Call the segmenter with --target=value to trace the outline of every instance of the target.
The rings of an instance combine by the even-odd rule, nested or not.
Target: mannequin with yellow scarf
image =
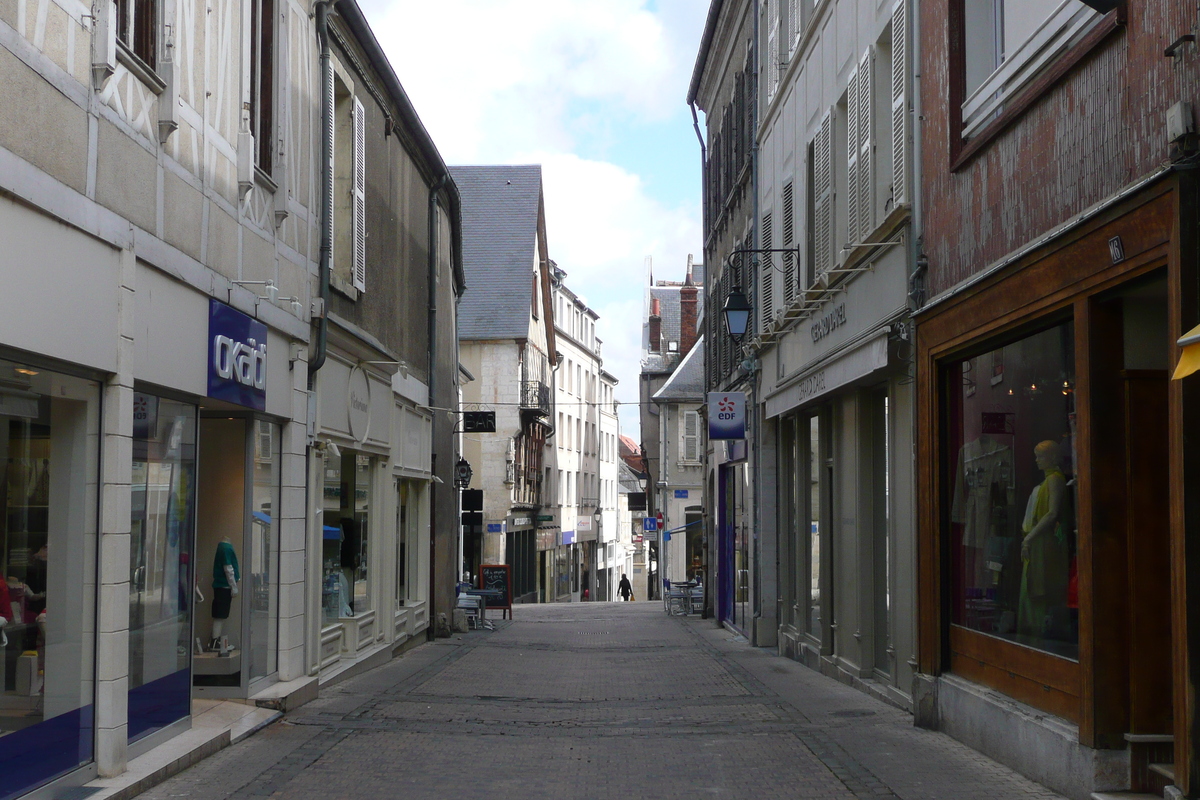
[[[1018,611],[1017,633],[1041,638],[1050,634],[1052,613],[1065,605],[1069,570],[1066,527],[1069,522],[1064,516],[1067,500],[1066,478],[1060,466],[1061,452],[1057,442],[1046,440],[1035,446],[1034,453],[1037,466],[1046,476],[1030,495],[1022,528],[1024,535],[1021,548],[1023,566]]]

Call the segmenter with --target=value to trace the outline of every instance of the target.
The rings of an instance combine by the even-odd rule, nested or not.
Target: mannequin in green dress
[[[1018,633],[1041,638],[1046,635],[1050,613],[1065,605],[1069,569],[1065,526],[1068,521],[1062,518],[1066,495],[1066,478],[1060,466],[1061,452],[1057,442],[1048,440],[1040,443],[1034,449],[1036,463],[1046,476],[1030,496],[1022,528],[1024,533],[1021,549],[1023,566],[1018,609]]]

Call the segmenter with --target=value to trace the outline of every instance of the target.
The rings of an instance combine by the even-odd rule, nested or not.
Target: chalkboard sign
[[[509,565],[481,565],[479,575],[480,589],[488,590],[501,593],[497,596],[485,596],[485,604],[487,609],[501,609],[505,611],[504,618],[511,618],[511,574]]]

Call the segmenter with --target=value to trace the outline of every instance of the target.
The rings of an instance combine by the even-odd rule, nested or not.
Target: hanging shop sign
[[[267,326],[217,300],[210,300],[210,310],[208,336],[207,396],[260,411],[265,410],[265,390],[267,367]]]
[[[729,440],[745,438],[745,410],[746,400],[744,392],[710,392],[707,397],[709,432],[709,440]]]
[[[365,441],[369,427],[371,403],[370,394],[370,383],[364,370],[359,366],[351,370],[348,382],[347,393],[348,424],[351,435],[357,441]]]

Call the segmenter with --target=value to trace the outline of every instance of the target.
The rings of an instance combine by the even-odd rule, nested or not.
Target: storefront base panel
[[[821,656],[816,644],[802,634],[798,634],[794,630],[782,629],[778,635],[778,651],[780,655],[795,661],[883,702],[910,713],[913,709],[911,697],[896,689],[870,677],[862,677],[842,666],[837,659]]]
[[[1130,759],[1128,750],[1099,750],[1080,745],[1078,726],[953,675],[943,675],[931,681],[916,681],[925,685],[917,704],[925,713],[918,715],[918,724],[927,725],[932,721],[937,729],[993,759],[1074,800],[1090,800],[1093,792],[1129,790]],[[934,719],[928,719],[930,700],[935,707]]]

